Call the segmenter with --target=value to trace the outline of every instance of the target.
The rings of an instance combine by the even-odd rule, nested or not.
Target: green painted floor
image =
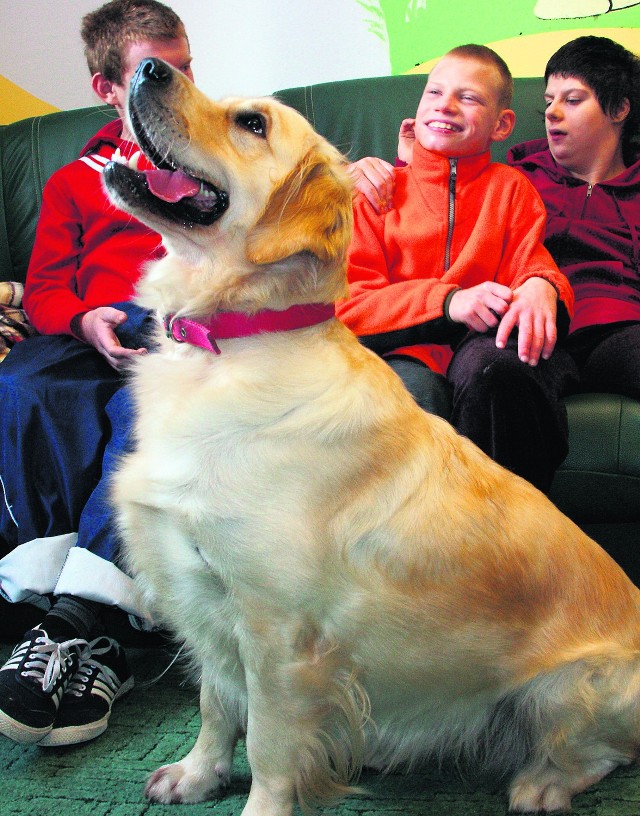
[[[171,655],[159,649],[127,649],[137,683],[133,691],[114,706],[109,731],[93,742],[71,748],[49,749],[18,745],[0,736],[0,816],[161,816],[240,815],[248,793],[250,776],[242,743],[237,753],[230,792],[224,799],[196,805],[163,806],[146,802],[143,792],[146,777],[159,765],[179,759],[190,749],[199,727],[196,689],[183,683],[183,670],[174,667],[157,679],[171,662]],[[365,774],[361,781],[369,795],[349,797],[338,806],[322,810],[323,816],[500,816],[507,813],[505,792],[451,775],[442,776],[433,770],[405,775]],[[574,798],[574,816],[640,816],[640,769],[620,769],[594,788]],[[9,646],[0,646],[0,665],[11,651]]]

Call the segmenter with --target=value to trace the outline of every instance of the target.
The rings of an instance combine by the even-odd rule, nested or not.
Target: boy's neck
[[[419,146],[419,148],[425,157],[431,156],[438,157],[443,160],[447,161],[458,160],[470,160],[484,156],[488,153],[490,153],[490,147],[487,147],[483,152],[466,155],[450,156],[441,152],[435,151],[425,147],[418,142],[416,142],[414,149]]]
[[[135,138],[129,129],[126,117],[120,116],[120,119],[122,127],[120,137],[124,141],[136,143],[136,139]]]
[[[571,175],[592,185],[602,183],[614,178],[621,174],[626,168],[620,151],[612,157],[596,160],[588,170],[583,172],[573,171],[568,168]]]

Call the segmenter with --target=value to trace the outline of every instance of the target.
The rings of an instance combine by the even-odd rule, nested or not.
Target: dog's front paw
[[[215,766],[213,770],[213,774],[209,772],[205,775],[188,770],[185,761],[163,766],[151,775],[146,785],[145,796],[152,801],[165,804],[188,803],[196,803],[223,794],[229,784],[229,769]]]

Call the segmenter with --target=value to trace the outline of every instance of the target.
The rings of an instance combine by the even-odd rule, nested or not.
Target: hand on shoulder
[[[383,213],[392,208],[395,185],[395,175],[393,166],[384,160],[374,157],[365,157],[349,165],[348,170],[354,182],[357,191],[363,194],[377,213]]]

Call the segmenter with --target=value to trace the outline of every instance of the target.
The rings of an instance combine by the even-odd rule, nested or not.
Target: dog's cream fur
[[[496,773],[511,775],[510,806],[518,811],[567,809],[573,795],[636,756],[640,739],[640,612],[638,591],[609,557],[532,486],[498,466],[443,421],[421,412],[387,365],[363,347],[337,319],[309,328],[217,342],[221,355],[159,336],[160,350],[137,362],[133,385],[137,405],[136,450],[125,458],[113,485],[130,564],[166,622],[188,645],[201,674],[202,730],[190,754],[152,774],[146,795],[161,802],[196,802],[217,793],[228,781],[236,739],[245,731],[253,782],[243,816],[289,816],[295,800],[311,803],[342,795],[363,764],[384,769],[414,765],[426,756],[476,762]],[[159,312],[204,317],[220,310],[280,310],[298,303],[331,302],[345,292],[344,265],[351,224],[351,190],[342,159],[297,113],[270,99],[211,102],[176,72],[158,88],[142,81],[132,94],[148,138],[174,161],[229,193],[229,207],[212,226],[191,228],[163,219],[106,178],[115,202],[163,234],[168,256],[150,268],[140,286],[139,300]]]

